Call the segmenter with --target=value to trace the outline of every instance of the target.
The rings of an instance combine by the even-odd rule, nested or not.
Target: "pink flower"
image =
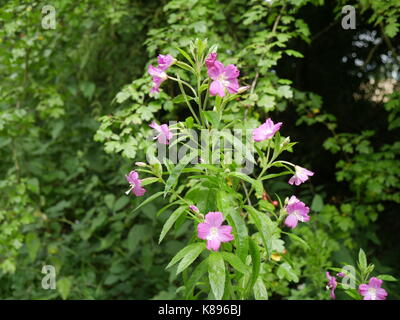
[[[169,129],[168,125],[165,124],[159,125],[154,122],[149,125],[149,126],[154,129],[159,133],[154,139],[158,139],[158,142],[162,144],[168,145],[169,144],[169,140],[172,139],[172,134],[170,130]]]
[[[220,61],[216,60],[217,54],[212,52],[205,61],[208,71],[209,77],[213,80],[210,86],[210,95],[214,96],[218,95],[221,97],[225,97],[226,89],[230,94],[237,93],[239,88],[239,84],[237,79],[240,73],[236,66],[232,64],[225,67]]]
[[[148,69],[148,73],[152,76],[153,86],[150,93],[159,92],[159,88],[160,86],[168,77],[165,71],[175,62],[175,59],[170,55],[161,55],[161,53],[158,57],[158,66],[156,67],[152,66],[154,65],[149,65]]]
[[[203,222],[198,224],[198,236],[200,239],[207,240],[207,249],[210,250],[216,251],[219,249],[221,242],[228,242],[234,239],[233,235],[231,234],[232,230],[232,226],[226,225],[222,226],[223,216],[221,212],[209,212],[205,217],[205,222]]]
[[[199,213],[199,209],[195,206],[194,205],[190,205],[189,208],[190,210],[196,213]]]
[[[152,76],[153,86],[151,90],[151,93],[159,92],[159,88],[162,83],[163,82],[167,79],[167,75],[162,69],[149,65],[148,69],[148,73]]]
[[[302,202],[294,196],[292,196],[289,200],[285,208],[288,214],[287,218],[286,218],[284,223],[288,226],[292,228],[292,229],[296,227],[299,221],[303,222],[307,222],[311,219],[308,215],[310,209]]]
[[[213,52],[215,53],[210,53],[206,59],[205,58],[205,63],[208,69],[212,68],[214,65],[216,61],[217,55],[217,53]]]
[[[359,285],[359,293],[363,296],[363,300],[385,300],[387,295],[387,293],[385,289],[381,288],[382,282],[383,281],[377,278],[373,277],[369,280],[369,284],[363,284]]]
[[[176,61],[171,55],[160,55],[162,54],[158,55],[158,67],[160,70],[165,71]]]
[[[328,280],[328,283],[326,288],[331,290],[330,295],[332,299],[336,299],[335,294],[334,292],[337,286],[336,278],[332,276],[331,276],[329,272],[326,272],[326,276]]]
[[[125,176],[131,187],[126,193],[128,195],[131,191],[137,196],[143,196],[146,191],[141,185],[141,180],[140,180],[137,172],[133,171],[132,171],[127,175]]]
[[[308,176],[313,176],[314,174],[315,173],[306,169],[296,165],[295,168],[295,173],[290,179],[288,183],[292,185],[294,184],[297,186],[306,181],[309,179]]]
[[[272,138],[276,132],[281,128],[282,122],[275,124],[273,122],[269,117],[265,122],[265,123],[258,127],[258,128],[254,129],[252,133],[254,141],[259,142]]]

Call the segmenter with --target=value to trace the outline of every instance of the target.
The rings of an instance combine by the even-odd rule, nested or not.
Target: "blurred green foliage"
[[[146,72],[148,63],[153,62],[158,53],[178,54],[176,47],[183,47],[196,37],[219,44],[218,52],[222,61],[237,64],[241,72],[241,84],[253,86],[246,98],[229,105],[235,118],[224,120],[246,119],[249,127],[268,114],[286,123],[290,135],[304,138],[294,160],[318,172],[311,185],[300,188],[300,194],[312,206],[311,228],[298,227],[295,231],[308,245],[288,236],[283,253],[282,243],[274,243],[275,252],[288,260],[278,268],[261,271],[270,299],[326,299],[330,295],[325,290],[325,269],[343,261],[354,265],[353,257],[362,246],[379,273],[399,276],[399,247],[400,157],[399,132],[400,96],[398,92],[399,50],[399,1],[372,1],[276,0],[271,3],[259,0],[195,0],[133,1],[129,0],[72,2],[60,0],[51,2],[56,11],[56,29],[43,29],[41,25],[43,2],[12,0],[0,3],[0,298],[33,299],[65,298],[74,299],[179,299],[181,282],[175,271],[163,268],[191,234],[188,224],[181,224],[158,246],[158,235],[171,210],[156,215],[165,202],[158,199],[131,213],[142,200],[125,196],[126,183],[124,176],[136,161],[144,160],[144,150],[148,147],[149,123],[155,116],[165,122],[189,114],[184,105],[169,98],[178,89],[167,84],[157,101],[149,97],[150,79]],[[357,30],[345,30],[340,28],[341,6],[353,4],[357,11]],[[57,291],[41,289],[42,267],[47,263],[57,268]],[[291,193],[293,189],[283,180],[266,185],[272,198],[274,192]],[[399,298],[398,283],[387,284],[389,298]],[[394,78],[393,94],[378,85]],[[246,118],[250,107],[258,119]]]

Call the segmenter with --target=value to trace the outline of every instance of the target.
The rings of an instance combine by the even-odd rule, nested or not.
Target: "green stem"
[[[201,123],[196,115],[196,114],[193,109],[190,103],[187,98],[187,96],[182,85],[182,83],[181,81],[178,81],[178,84],[180,88],[181,92],[184,97],[186,103],[195,119],[198,124],[201,125]],[[179,77],[178,75],[178,79],[180,80]],[[190,84],[189,86],[191,87]]]

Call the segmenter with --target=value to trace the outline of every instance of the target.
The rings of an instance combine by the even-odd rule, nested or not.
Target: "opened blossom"
[[[295,174],[289,179],[288,183],[292,185],[294,184],[297,186],[306,181],[309,179],[309,176],[313,176],[314,174],[315,173],[306,169],[296,165],[295,168]]]
[[[207,249],[210,250],[216,251],[219,249],[222,242],[227,242],[232,241],[235,237],[231,234],[232,230],[232,227],[228,225],[222,225],[223,220],[224,220],[222,212],[210,212],[205,215],[205,222],[199,223],[197,228],[198,232],[198,236],[200,239],[207,240]]]
[[[308,214],[310,210],[307,206],[296,197],[292,196],[285,207],[285,209],[288,214],[287,218],[286,218],[284,224],[293,229],[297,226],[298,222],[307,222],[311,219],[310,218]]]
[[[141,181],[137,172],[135,171],[131,171],[128,175],[124,176],[126,177],[126,179],[130,185],[130,189],[127,191],[126,192],[127,195],[131,192],[137,196],[143,196],[146,191],[141,185]]]
[[[237,93],[239,89],[238,77],[240,73],[236,66],[232,64],[225,67],[221,62],[217,60],[217,53],[210,53],[205,62],[206,66],[208,70],[208,74],[212,80],[210,87],[210,95],[214,96],[217,95],[221,97],[224,97],[227,91],[232,94]]]
[[[154,129],[158,132],[158,135],[153,139],[158,139],[158,142],[162,144],[168,145],[169,144],[169,140],[172,139],[172,134],[170,130],[169,129],[168,125],[164,124],[160,125],[154,122],[149,125],[149,126]]]
[[[383,281],[375,277],[373,277],[369,280],[369,284],[363,284],[359,285],[359,293],[363,296],[363,300],[385,300],[387,296],[387,293],[385,289],[381,288],[382,283]]]
[[[335,299],[335,293],[334,293],[337,286],[337,282],[335,277],[330,275],[330,273],[328,272],[326,272],[326,276],[328,280],[328,283],[326,288],[329,290],[331,290],[330,295],[332,299]]]
[[[148,73],[152,76],[153,86],[151,90],[151,93],[159,92],[159,88],[160,86],[168,77],[165,71],[175,62],[175,59],[170,55],[161,55],[161,53],[158,57],[158,66],[156,67],[152,66],[154,65],[149,65],[148,69]]]
[[[259,142],[272,138],[276,132],[281,128],[282,122],[281,122],[274,124],[274,123],[269,117],[265,122],[264,124],[253,130],[252,134],[253,138],[254,141]]]

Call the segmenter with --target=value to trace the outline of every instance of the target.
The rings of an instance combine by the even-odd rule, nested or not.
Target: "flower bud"
[[[241,94],[248,90],[250,87],[251,86],[243,86],[238,89],[238,94]]]
[[[135,165],[141,167],[145,167],[148,165],[146,163],[142,162],[135,162]]]

